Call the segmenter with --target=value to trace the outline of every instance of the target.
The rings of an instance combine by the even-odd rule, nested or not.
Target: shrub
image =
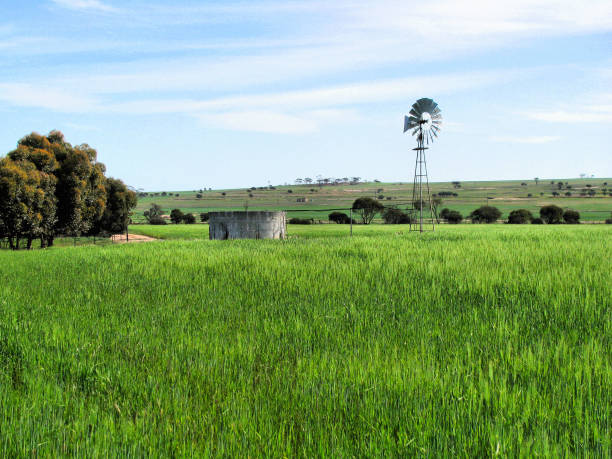
[[[293,191],[292,189],[288,189],[287,192],[288,193],[290,194],[294,192]]]
[[[335,211],[335,212],[330,213],[328,217],[329,220],[338,224],[349,224],[350,222],[350,218],[347,214],[340,212]]]
[[[530,223],[533,219],[533,215],[529,210],[525,209],[518,209],[510,212],[508,219],[508,224],[523,224]]]
[[[170,214],[170,220],[175,224],[181,223],[183,220],[184,216],[183,212],[179,209],[173,209]]]
[[[165,219],[160,216],[154,216],[150,218],[149,219],[148,223],[152,225],[166,225],[167,223]]]
[[[553,205],[547,205],[549,206],[544,206],[540,208],[540,216],[545,223],[550,224],[557,224],[561,223],[563,216],[563,209],[557,206]]]
[[[534,224],[544,224],[544,222],[541,218],[537,217],[538,218],[534,218],[531,223]]]
[[[578,224],[580,219],[580,213],[574,210],[568,209],[563,214],[563,220],[568,224]]]
[[[470,213],[469,217],[472,221],[472,223],[493,223],[497,221],[501,217],[502,213],[498,208],[491,206],[483,206]]]
[[[162,224],[160,223],[152,223],[152,219],[161,219],[161,216],[164,212],[162,208],[158,204],[152,203],[149,209],[145,211],[144,212],[143,214],[145,218],[149,224]]]
[[[200,193],[198,193],[197,195],[196,193],[196,198],[199,199],[200,199],[204,196]]]
[[[227,193],[226,192],[222,192],[221,194],[222,196],[226,196]]]
[[[445,208],[443,209],[442,209],[439,216],[443,219],[446,220],[447,217],[450,212],[450,209],[446,208]]]
[[[294,217],[289,220],[289,223],[292,224],[309,225],[314,223],[314,221],[313,219],[309,219],[297,218]]]
[[[192,213],[188,213],[183,216],[183,222],[186,224],[195,224],[196,222],[196,218]]]
[[[384,223],[389,224],[407,224],[411,223],[411,217],[400,209],[396,208],[387,208],[382,212],[382,216]]]
[[[452,210],[447,213],[447,215],[445,219],[449,224],[458,224],[462,222],[463,218],[462,214],[460,212],[453,210]]]
[[[209,213],[205,212],[201,213],[200,214],[200,221],[203,223],[208,221],[209,219]]]

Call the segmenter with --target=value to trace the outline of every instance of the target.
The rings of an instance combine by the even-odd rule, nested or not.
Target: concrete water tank
[[[218,240],[235,239],[286,239],[286,216],[285,212],[277,211],[228,211],[226,212],[210,212],[209,217],[209,238]]]

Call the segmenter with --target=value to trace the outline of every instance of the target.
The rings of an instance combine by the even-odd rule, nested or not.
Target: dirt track
[[[128,241],[125,234],[118,234],[111,237],[112,241],[118,243],[123,243],[130,242],[128,243],[142,242],[146,242],[155,241],[156,239],[151,237],[135,234],[128,234]]]

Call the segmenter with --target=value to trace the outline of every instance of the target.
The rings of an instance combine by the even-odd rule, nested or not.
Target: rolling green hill
[[[253,210],[288,210],[288,216],[326,220],[331,209],[348,209],[355,199],[362,196],[379,197],[385,205],[404,208],[410,205],[412,194],[412,183],[370,183],[330,185],[319,186],[315,184],[218,190],[202,190],[162,192],[151,192],[141,196],[134,214],[134,222],[143,221],[143,213],[153,202],[161,205],[168,214],[172,208],[179,208],[184,212],[195,213],[222,210],[240,210],[246,208]],[[584,179],[554,179],[540,180],[537,185],[534,180],[461,182],[459,187],[450,182],[430,183],[432,193],[455,193],[457,196],[444,196],[441,208],[447,207],[466,215],[476,208],[486,204],[498,207],[503,213],[504,218],[514,209],[525,208],[536,214],[542,205],[555,204],[566,209],[579,210],[582,221],[602,221],[609,217],[612,210],[612,178]],[[297,202],[303,198],[307,202]]]

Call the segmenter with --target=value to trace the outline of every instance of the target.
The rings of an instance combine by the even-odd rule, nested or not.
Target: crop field
[[[348,209],[358,197],[380,197],[384,205],[406,208],[412,200],[412,183],[369,183],[318,186],[317,184],[278,186],[273,189],[262,187],[255,189],[200,190],[173,192],[151,192],[140,198],[133,217],[135,222],[144,221],[143,212],[153,203],[159,204],[168,214],[173,207],[196,214],[203,212],[225,210],[242,210],[246,207],[252,210],[287,210],[289,217],[310,218],[326,221],[331,208]],[[533,180],[517,181],[495,181],[461,182],[459,188],[448,182],[431,183],[431,193],[454,193],[458,196],[444,196],[441,207],[459,211],[465,216],[480,206],[489,205],[499,207],[505,219],[510,211],[524,207],[537,216],[540,207],[551,204],[579,211],[583,221],[603,221],[612,215],[612,179],[602,178],[568,179],[542,180],[536,184]],[[297,202],[304,198],[307,202]]]
[[[609,456],[612,446],[612,237],[611,225],[445,225],[434,233],[407,233],[405,225],[356,226],[354,238],[347,237],[347,225],[290,226],[288,241],[208,241],[207,225],[138,226],[132,229],[165,240],[129,245],[62,247],[24,252],[0,252],[0,456],[175,456],[208,455],[236,457],[507,456]]]

